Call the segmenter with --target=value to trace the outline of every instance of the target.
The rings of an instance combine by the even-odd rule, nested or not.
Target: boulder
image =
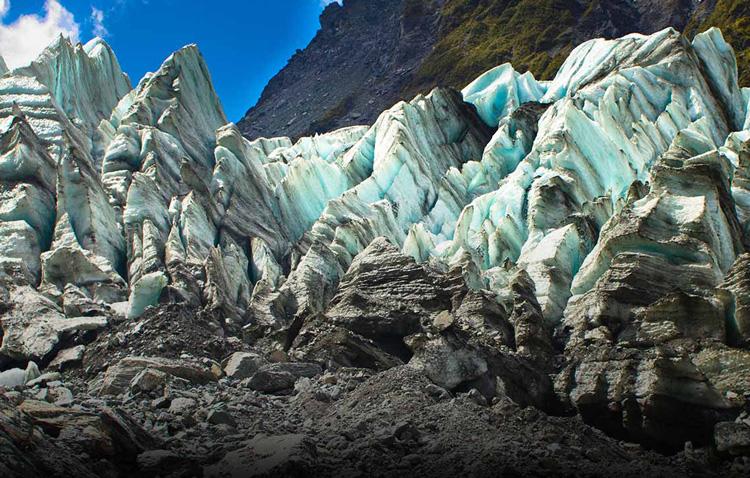
[[[254,390],[267,393],[279,392],[293,389],[295,383],[299,378],[304,377],[311,378],[323,372],[319,365],[311,363],[287,362],[269,364],[262,367],[249,379],[247,386]]]
[[[108,314],[109,308],[104,303],[92,299],[85,290],[72,284],[67,284],[64,289],[62,298],[63,310],[66,316],[70,317],[93,316],[104,316]]]
[[[0,387],[11,389],[25,385],[37,379],[40,375],[37,365],[33,362],[29,362],[25,370],[24,369],[16,368],[0,372]]]
[[[136,375],[146,369],[151,369],[198,384],[204,384],[216,380],[215,374],[201,364],[193,361],[178,359],[169,359],[157,357],[134,357],[130,356],[121,360],[116,364],[109,367],[105,373],[103,383],[99,393],[103,395],[117,395],[127,391]]]
[[[37,425],[36,420],[13,404],[4,396],[0,394],[0,450],[2,450],[2,460],[0,460],[0,471],[4,477],[13,478],[20,478],[40,476],[55,477],[64,477],[73,476],[83,478],[93,478],[100,475],[89,469],[90,463],[86,455],[72,447],[68,446],[67,442],[55,438],[46,433]]]
[[[32,388],[38,385],[43,386],[51,382],[57,382],[61,380],[61,374],[58,372],[47,372],[30,381],[26,383],[27,387]]]
[[[342,326],[335,325],[327,316],[315,316],[307,319],[293,343],[289,353],[296,360],[317,363],[329,370],[350,367],[365,368],[375,370],[384,370],[404,363],[401,359],[383,350],[372,340],[364,337]]]
[[[78,452],[94,458],[105,458],[120,462],[134,462],[137,455],[146,450],[157,447],[159,442],[121,411],[105,408],[92,412],[60,407],[48,403],[31,400],[25,400],[18,408],[31,418],[34,424]]]
[[[432,339],[424,335],[417,335],[409,338],[407,342],[414,354],[408,365],[421,371],[434,383],[443,388],[451,390],[463,383],[479,378],[488,371],[487,361],[476,351],[459,342],[453,340],[449,337],[441,336]]]
[[[244,443],[242,447],[228,453],[219,462],[204,469],[204,477],[209,478],[238,478],[284,476],[307,476],[313,473],[317,462],[317,452],[315,443],[308,437],[298,434],[272,436],[260,435]]]
[[[372,241],[354,260],[340,283],[338,292],[332,300],[326,314],[332,322],[378,343],[387,350],[389,344],[403,354],[404,346],[400,339],[421,330],[421,319],[451,309],[451,296],[445,293],[446,286],[441,275],[433,274],[410,257],[403,254],[385,238],[381,237]]]
[[[232,428],[236,428],[237,424],[234,418],[225,410],[211,410],[207,416],[207,422],[213,425],[224,425],[228,426]]]
[[[83,345],[79,345],[68,349],[61,350],[50,363],[48,367],[61,370],[68,367],[80,364],[85,353],[86,347]]]
[[[168,374],[157,369],[145,368],[140,371],[130,382],[130,390],[135,393],[142,392],[148,393],[161,391],[166,387],[168,379]]]
[[[169,407],[168,412],[177,415],[188,415],[196,408],[197,404],[196,400],[188,397],[179,397],[172,400]]]
[[[224,367],[224,373],[228,377],[240,380],[251,377],[259,368],[268,362],[261,356],[255,353],[247,352],[235,352],[228,358]]]
[[[48,389],[48,394],[47,401],[57,406],[62,407],[67,407],[73,404],[74,400],[73,394],[71,390],[65,387],[61,386],[57,386]]]
[[[76,331],[94,331],[107,327],[108,323],[107,317],[86,317],[66,318],[57,305],[30,287],[23,286],[15,288],[10,295],[11,299],[10,309],[0,317],[3,333],[2,345],[0,349],[0,354],[15,360],[25,360],[29,359],[42,361],[49,358],[58,347],[62,339]]]
[[[714,440],[717,451],[722,454],[726,454],[732,456],[750,455],[750,425],[740,422],[721,422],[716,424],[714,431]]]

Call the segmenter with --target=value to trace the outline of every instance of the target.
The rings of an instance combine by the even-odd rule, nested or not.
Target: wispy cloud
[[[92,5],[90,19],[92,23],[92,32],[95,36],[103,38],[109,35],[108,31],[104,24],[105,15],[103,11],[93,6]]]
[[[44,6],[44,15],[29,14],[20,16],[13,22],[8,24],[3,20],[10,7],[10,0],[0,0],[0,53],[10,68],[14,68],[25,65],[35,59],[38,54],[61,34],[75,42],[79,40],[80,25],[76,22],[73,14],[60,4],[59,0],[46,0]]]

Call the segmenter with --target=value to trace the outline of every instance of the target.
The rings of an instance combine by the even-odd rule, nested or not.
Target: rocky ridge
[[[510,62],[521,72],[529,71],[541,79],[552,79],[571,51],[580,43],[597,37],[616,38],[634,32],[651,34],[667,27],[673,27],[692,36],[711,27],[720,27],[738,52],[741,85],[750,85],[750,66],[748,62],[750,35],[744,20],[749,14],[744,0],[595,0],[347,0],[341,5],[333,1],[321,15],[321,28],[309,45],[292,56],[285,67],[270,81],[259,100],[237,124],[247,138],[281,136],[300,137],[351,125],[372,124],[381,112],[400,100],[407,100],[436,86],[462,87],[485,71],[499,64]],[[356,62],[349,53],[353,50],[358,52]]]
[[[7,72],[0,79],[0,330],[0,411],[3,475],[238,476],[273,474],[338,474],[342,468],[384,477],[415,470],[431,474],[572,474],[742,475],[748,470],[750,326],[747,318],[749,91],[740,88],[734,51],[716,28],[689,39],[670,28],[653,34],[591,40],[575,49],[548,83],[505,64],[487,71],[459,92],[441,87],[384,111],[371,127],[350,127],[310,137],[248,140],[225,117],[197,46],[185,46],[131,90],[109,47],[102,40],[75,46],[62,39],[49,47],[31,67]],[[69,92],[115,84],[108,94]]]

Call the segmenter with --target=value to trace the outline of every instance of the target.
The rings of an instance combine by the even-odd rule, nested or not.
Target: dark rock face
[[[537,367],[553,352],[550,343],[551,331],[542,327],[534,328],[534,345],[525,336],[535,320],[523,313],[519,298],[519,312],[513,316],[517,329],[511,323],[508,312],[484,291],[472,290],[466,284],[460,267],[445,272],[429,263],[418,264],[382,237],[374,240],[352,263],[339,286],[339,291],[323,314],[310,316],[304,323],[289,352],[293,358],[314,360],[332,370],[342,367],[360,367],[383,371],[404,362],[421,371],[437,385],[448,390],[479,391],[488,401],[499,395],[511,397],[518,403],[552,409],[552,385],[543,367]],[[524,348],[522,354],[516,351],[516,333]],[[533,350],[542,349],[544,353],[529,355],[529,347]]]
[[[715,423],[736,417],[739,409],[733,399],[735,391],[746,393],[742,381],[732,381],[732,394],[726,387],[732,367],[745,365],[750,357],[745,350],[728,348],[729,339],[726,322],[734,305],[711,268],[700,264],[721,264],[721,250],[728,250],[731,258],[742,251],[741,232],[728,191],[729,183],[721,171],[726,165],[716,153],[695,156],[686,144],[678,153],[668,152],[653,169],[651,188],[643,199],[625,206],[602,231],[598,248],[592,253],[590,265],[609,257],[609,266],[591,290],[573,298],[566,309],[565,326],[571,330],[566,347],[567,367],[558,377],[558,390],[585,419],[614,434],[666,449],[680,449],[686,440],[705,444]],[[678,233],[669,227],[669,216],[676,211],[664,209],[670,198],[697,197],[712,204],[715,214],[721,215],[722,232],[698,226],[706,216],[697,216],[691,226]],[[742,310],[745,289],[738,270],[746,259],[740,254],[734,267],[729,264],[713,267],[734,270],[727,280]],[[719,356],[726,356],[727,368],[717,370],[714,365]],[[639,209],[642,204],[652,204],[652,209]],[[584,264],[583,277],[589,269]]]
[[[353,262],[339,286],[339,293],[334,297],[326,314],[333,323],[380,344],[381,348],[387,349],[389,343],[400,342],[402,338],[421,330],[421,322],[436,314],[451,308],[451,297],[445,293],[446,285],[439,276],[432,275],[412,259],[401,254],[398,249],[383,238],[377,238]],[[396,344],[393,354],[400,355]]]
[[[4,476],[12,477],[59,476],[99,476],[134,472],[136,468],[136,457],[145,450],[157,447],[161,443],[144,430],[128,415],[120,411],[104,407],[88,410],[77,410],[55,406],[45,402],[28,399],[19,403],[9,403],[8,398],[0,396],[0,447],[1,453],[0,470]]]
[[[346,125],[371,124],[381,112],[405,97],[403,91],[410,76],[430,50],[436,39],[440,8],[445,0],[347,0],[343,7],[334,2],[327,7],[321,16],[321,29],[309,46],[295,54],[284,69],[270,81],[258,103],[238,125],[244,135],[250,138],[280,136],[300,137],[306,134],[330,131]]]

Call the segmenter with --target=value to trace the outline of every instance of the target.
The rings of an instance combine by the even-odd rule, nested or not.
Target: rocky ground
[[[198,359],[185,353],[184,359],[128,361],[136,363],[123,387],[97,393],[98,381],[84,381],[79,370],[47,373],[24,388],[3,393],[1,432],[4,457],[19,459],[4,463],[4,476],[77,476],[130,476],[402,476],[405,472],[435,477],[468,474],[475,476],[630,476],[644,473],[654,476],[725,476],[747,472],[747,459],[723,460],[712,447],[693,449],[688,443],[680,454],[664,456],[631,443],[619,442],[584,424],[580,417],[555,417],[532,407],[522,408],[506,397],[497,397],[490,403],[476,391],[452,393],[434,384],[411,366],[399,366],[380,373],[350,367],[324,373],[314,366],[297,367],[290,363],[269,364],[254,372],[259,357],[251,352],[236,352],[225,367],[228,377],[215,368],[213,378],[203,385],[181,377],[208,373],[209,358]],[[60,390],[69,390],[73,398],[49,402],[69,394]],[[163,313],[161,320],[176,319],[173,314]],[[110,370],[123,362],[114,361]]]
[[[535,321],[534,305],[522,273],[515,287],[515,309],[509,318],[450,274],[413,263],[385,241],[375,241],[350,269],[328,310],[325,324],[317,317],[306,320],[288,350],[269,348],[263,340],[252,341],[223,328],[215,316],[169,303],[148,309],[140,319],[128,320],[109,310],[111,327],[97,336],[76,332],[66,338],[63,350],[40,372],[35,366],[3,373],[4,391],[0,400],[0,437],[2,476],[236,476],[457,476],[634,476],[745,476],[750,470],[750,416],[743,412],[735,420],[719,423],[707,443],[695,445],[689,441],[669,453],[659,453],[632,442],[620,441],[585,423],[581,415],[566,413],[552,391],[553,377],[565,360],[551,333]],[[400,329],[408,348],[393,348],[393,334]],[[431,314],[442,307],[453,311],[445,314]]]

